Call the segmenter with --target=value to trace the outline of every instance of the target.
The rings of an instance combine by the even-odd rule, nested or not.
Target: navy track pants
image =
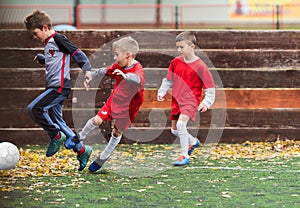
[[[56,89],[49,88],[30,103],[27,108],[28,111],[33,120],[47,132],[50,137],[51,138],[55,137],[61,130],[65,134],[67,138],[73,138],[75,135],[73,131],[69,128],[63,119],[63,112],[62,114],[64,100],[65,100],[70,92],[70,90],[65,90],[65,93],[58,93]]]

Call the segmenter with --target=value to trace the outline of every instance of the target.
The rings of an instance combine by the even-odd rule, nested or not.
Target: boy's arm
[[[73,58],[78,65],[84,72],[89,71],[91,71],[92,67],[89,61],[89,60],[86,55],[82,50],[78,49],[72,54],[72,56]]]
[[[163,78],[162,83],[159,89],[158,88],[158,93],[157,100],[159,101],[163,101],[164,99],[163,97],[166,95],[168,90],[172,87],[173,83],[172,81],[165,78]]]
[[[89,71],[91,71],[92,67],[89,60],[84,52],[81,50],[66,38],[64,35],[58,33],[53,37],[60,50],[65,53],[70,54],[78,65],[84,72]]]
[[[125,76],[124,80],[125,78],[125,80],[134,84],[140,84],[141,82],[141,80],[139,76],[133,73],[126,73]]]
[[[34,61],[36,61],[36,62],[41,64],[45,64],[45,56],[42,54],[38,54],[34,57]]]
[[[96,71],[86,71],[85,76],[84,87],[85,85],[86,90],[88,90],[90,86],[90,83],[92,80],[93,79],[97,76],[100,75],[105,75],[106,73],[106,68],[100,68],[98,69],[94,70]]]
[[[106,74],[106,68],[104,67],[102,68],[96,69],[95,71],[91,71],[91,75],[93,79],[94,78],[97,76],[101,76]]]
[[[203,100],[198,107],[198,110],[201,110],[199,111],[204,112],[211,107],[215,100],[215,88],[208,88],[204,90],[205,94],[205,96]]]
[[[120,70],[118,69],[116,69],[111,73],[116,75],[118,76],[122,76],[124,80],[125,80],[134,84],[139,84],[141,83],[141,79],[137,74],[131,73],[126,73],[126,74]]]

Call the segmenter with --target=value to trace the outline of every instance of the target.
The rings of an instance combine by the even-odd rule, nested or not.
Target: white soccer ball
[[[72,100],[73,103],[77,103],[78,101],[77,97],[73,97]]]
[[[13,144],[9,142],[1,142],[0,145],[0,169],[2,170],[6,170],[13,169],[18,163],[20,158],[20,154],[18,148]]]

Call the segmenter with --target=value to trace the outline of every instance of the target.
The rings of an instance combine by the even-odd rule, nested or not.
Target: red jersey
[[[172,90],[172,114],[177,114],[181,112],[185,106],[189,106],[188,112],[187,114],[194,120],[196,110],[201,100],[202,89],[213,88],[215,87],[214,81],[210,72],[208,68],[204,62],[200,59],[190,63],[185,63],[183,56],[179,56],[174,58],[170,64],[166,79],[173,81]],[[193,108],[193,110],[190,109]]]
[[[144,88],[144,70],[142,66],[139,62],[136,62],[133,67],[128,69],[124,69],[124,68],[119,66],[117,62],[112,65],[106,68],[106,74],[111,77],[117,79],[112,93],[108,99],[106,105],[109,105],[111,107],[112,117],[115,118],[128,118],[129,114],[131,117],[137,113],[144,100],[144,94],[143,96]],[[124,73],[132,73],[136,75],[140,78],[140,84],[135,84],[127,81],[123,79],[123,77],[118,75],[112,74],[115,69],[119,69]]]

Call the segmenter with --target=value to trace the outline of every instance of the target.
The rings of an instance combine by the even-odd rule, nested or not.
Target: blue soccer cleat
[[[75,142],[72,140],[75,138],[68,138],[67,140],[66,138],[65,145],[66,150],[67,149],[71,149],[75,147]]]
[[[63,143],[66,138],[65,134],[63,132],[59,132],[60,136],[60,138],[59,139],[55,139],[51,138],[51,140],[46,152],[46,156],[48,157],[52,156],[57,153],[60,147]]]
[[[185,157],[186,156],[180,156],[177,161],[172,164],[175,166],[182,166],[190,164],[190,159]]]
[[[89,168],[90,172],[93,172],[91,173],[95,172],[100,169],[108,158],[103,160],[99,158],[97,158],[94,162],[90,164]]]
[[[65,148],[68,149],[72,149],[74,148],[76,144],[80,142],[79,136],[74,130],[75,136],[73,137],[68,138],[65,142]]]
[[[188,151],[188,155],[191,155],[195,148],[198,148],[200,146],[200,142],[199,139],[196,139],[196,144],[190,146]]]

